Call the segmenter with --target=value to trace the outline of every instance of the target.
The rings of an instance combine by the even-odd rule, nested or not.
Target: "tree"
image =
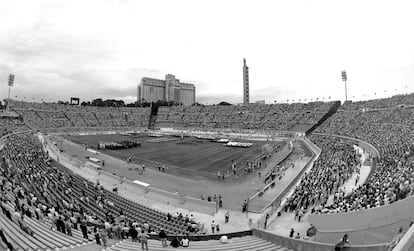
[[[227,102],[223,101],[218,104],[220,106],[229,106],[233,105]]]
[[[91,105],[94,106],[104,106],[104,103],[102,99],[100,98],[92,100]]]
[[[91,102],[89,101],[87,102],[83,101],[82,103],[81,101],[81,106],[91,106]]]

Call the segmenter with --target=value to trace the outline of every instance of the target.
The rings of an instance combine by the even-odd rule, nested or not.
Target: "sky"
[[[142,77],[163,78],[170,72],[182,81],[196,84],[196,101],[205,104],[212,104],[224,101],[235,103],[242,103],[242,60],[246,57],[250,78],[250,101],[264,100],[268,103],[319,100],[345,100],[344,83],[341,78],[341,70],[347,70],[348,99],[356,100],[378,98],[399,94],[414,92],[414,1],[311,0],[261,1],[227,0],[222,1],[166,0],[138,1],[128,0],[26,0],[0,0],[0,99],[7,98],[8,92],[7,80],[10,73],[15,74],[15,84],[11,90],[11,97],[18,100],[35,101],[69,101],[70,97],[79,97],[81,101],[99,98],[114,98],[132,102],[136,100],[137,87]]]

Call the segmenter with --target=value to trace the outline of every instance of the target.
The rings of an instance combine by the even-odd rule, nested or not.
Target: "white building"
[[[194,84],[182,83],[171,74],[167,74],[164,80],[154,79],[145,77],[141,79],[141,83],[138,85],[137,96],[137,101],[142,102],[156,102],[160,100],[165,101],[173,101],[177,103],[181,103],[187,106],[194,104],[196,100],[195,97],[195,88]]]

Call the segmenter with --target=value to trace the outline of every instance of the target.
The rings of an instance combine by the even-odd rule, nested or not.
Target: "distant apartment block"
[[[138,85],[137,96],[137,101],[146,102],[155,102],[160,100],[165,101],[173,101],[179,103],[181,103],[186,106],[192,105],[196,102],[195,95],[195,88],[194,84],[182,83],[171,74],[167,74],[164,80],[149,78],[145,77],[141,79],[141,83]]]

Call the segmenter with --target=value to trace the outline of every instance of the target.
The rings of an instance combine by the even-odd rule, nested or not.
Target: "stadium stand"
[[[151,108],[131,107],[110,107],[78,106],[48,103],[31,103],[20,101],[12,101],[11,106],[12,110],[19,114],[27,125],[34,129],[49,130],[70,131],[87,129],[98,130],[118,129],[120,128],[125,129],[148,128]]]
[[[285,210],[288,211],[307,210],[308,208],[317,204],[325,205],[329,195],[334,194],[338,191],[338,189],[356,170],[356,166],[358,163],[358,159],[351,143],[352,142],[344,142],[336,138],[310,135],[310,140],[323,150],[321,154],[311,170],[303,176],[298,186],[296,186],[294,193],[288,198],[285,206]],[[341,197],[342,199],[342,193],[340,193]]]
[[[355,190],[351,195],[336,201],[329,210],[322,210],[318,212],[345,212],[376,207],[389,204],[414,194],[414,162],[413,158],[414,148],[412,144],[414,137],[414,122],[412,118],[414,117],[413,94],[398,96],[388,99],[384,99],[351,103],[345,103],[336,114],[331,117],[320,127],[315,131],[326,133],[347,136],[367,141],[372,144],[378,149],[381,156],[375,168],[364,185]]]
[[[182,106],[160,107],[157,116],[157,127],[191,128],[212,129],[217,128],[224,129],[228,128],[237,129],[262,130],[272,130],[287,131],[301,128],[300,131],[306,131],[319,122],[329,111],[334,110],[339,106],[337,101],[331,102],[321,102],[285,104],[259,105],[239,106],[194,106],[188,107]]]
[[[152,229],[158,230],[163,226],[169,234],[185,234],[187,227],[187,223],[184,218],[171,217],[171,219],[167,220],[167,215],[135,203],[121,197],[111,192],[104,190],[98,183],[94,184],[72,173],[58,163],[49,161],[46,153],[42,151],[40,143],[32,136],[24,134],[10,136],[10,140],[6,145],[4,149],[5,158],[11,163],[8,164],[14,167],[19,167],[20,171],[24,174],[22,178],[25,185],[37,193],[38,198],[42,198],[50,205],[55,205],[59,208],[68,208],[69,204],[77,205],[89,213],[92,217],[94,223],[98,224],[110,218],[119,217],[124,218],[126,222],[137,222],[140,224],[148,223]],[[50,175],[49,179],[45,179],[43,175]],[[26,154],[15,154],[24,152]],[[47,195],[43,195],[46,191]]]
[[[0,137],[11,133],[17,131],[24,131],[29,129],[30,128],[26,126],[21,119],[13,117],[5,116],[7,117],[0,117]]]

